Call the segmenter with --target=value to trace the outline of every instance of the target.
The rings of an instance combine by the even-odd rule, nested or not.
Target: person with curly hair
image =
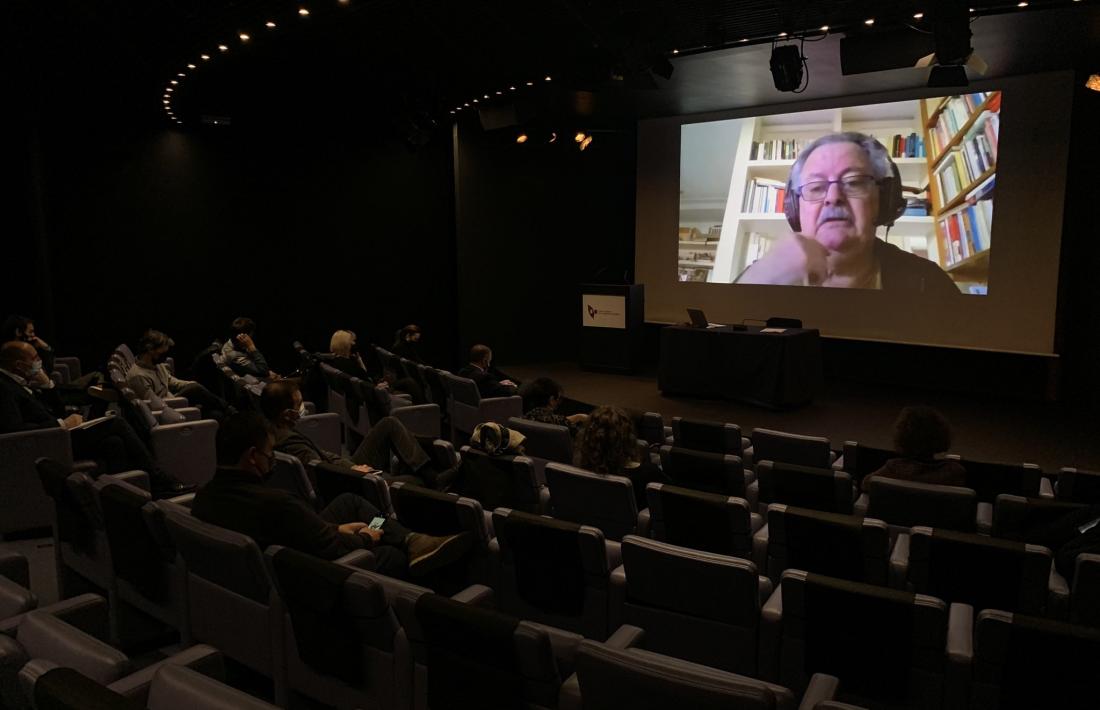
[[[881,468],[865,477],[861,485],[865,491],[869,480],[875,476],[941,485],[965,486],[966,474],[964,467],[957,461],[937,457],[951,447],[950,427],[944,417],[935,409],[925,406],[909,406],[903,408],[895,424],[894,447],[901,457],[889,459]]]
[[[578,434],[574,447],[575,465],[595,473],[623,476],[631,480],[639,510],[647,507],[646,486],[649,482],[669,482],[669,480],[650,459],[639,443],[632,419],[623,409],[611,406],[599,406],[589,416],[587,422]]]

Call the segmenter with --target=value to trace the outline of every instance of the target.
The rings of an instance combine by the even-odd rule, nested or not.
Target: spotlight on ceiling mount
[[[931,23],[934,42],[934,53],[919,60],[917,66],[931,66],[927,86],[932,87],[954,87],[967,86],[969,82],[966,69],[970,69],[979,74],[984,74],[987,68],[985,62],[974,53],[971,43],[970,14],[971,10],[963,0],[936,0],[931,13]]]
[[[1091,74],[1087,80],[1086,79],[1085,87],[1094,91],[1100,92],[1100,74]]]
[[[769,64],[775,87],[778,91],[795,92],[799,91],[803,83],[805,59],[799,47],[793,44],[773,46]]]

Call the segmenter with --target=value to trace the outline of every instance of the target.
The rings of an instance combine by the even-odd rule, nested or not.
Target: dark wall
[[[293,368],[291,341],[298,338],[311,349],[327,350],[329,337],[335,328],[355,329],[361,340],[390,345],[395,328],[413,321],[425,327],[425,350],[438,359],[453,351],[457,333],[453,309],[453,211],[450,136],[445,132],[414,153],[384,132],[315,126],[279,129],[200,127],[185,131],[81,131],[71,128],[42,130],[40,162],[32,166],[41,171],[54,298],[56,348],[100,363],[119,341],[133,341],[146,326],[164,330],[176,339],[179,359],[187,359],[215,338],[224,339],[231,319],[244,314],[258,321],[257,344],[282,372]],[[42,300],[28,304],[12,303],[9,310],[36,310]]]
[[[632,280],[634,257],[634,202],[636,146],[634,132],[596,133],[590,148],[579,152],[570,132],[553,145],[538,137],[523,145],[515,144],[515,131],[506,129],[486,133],[475,123],[458,127],[455,177],[459,320],[463,349],[479,341],[492,346],[498,364],[576,359],[580,305],[578,285],[585,282]]]

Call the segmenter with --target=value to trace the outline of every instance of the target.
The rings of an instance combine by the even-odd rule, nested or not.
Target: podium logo
[[[626,325],[625,318],[626,304],[623,296],[604,295],[600,294],[585,294],[582,299],[582,310],[581,314],[582,324],[587,327],[624,329]]]
[[[599,312],[597,309],[588,304],[587,309],[590,319],[594,319]]]

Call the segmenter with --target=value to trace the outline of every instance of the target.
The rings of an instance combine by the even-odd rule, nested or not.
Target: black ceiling
[[[180,81],[171,95],[176,115],[192,126],[203,116],[232,116],[235,125],[276,121],[403,119],[426,114],[446,124],[450,111],[467,102],[511,105],[517,96],[521,115],[585,113],[593,123],[775,103],[796,97],[774,91],[766,66],[771,38],[780,32],[800,33],[830,25],[825,41],[806,43],[811,82],[805,98],[919,86],[925,81],[911,69],[842,78],[839,68],[837,32],[881,32],[921,23],[911,16],[942,0],[882,2],[863,0],[619,0],[553,0],[546,2],[411,0],[149,0],[53,0],[7,0],[2,8],[8,81],[13,81],[22,105],[41,119],[80,116],[146,124],[165,123],[160,97],[169,79]],[[1080,67],[1096,60],[1100,29],[1096,2],[1034,1],[1023,11],[1011,3],[975,0],[974,47],[989,64],[991,77],[1047,68]],[[670,81],[650,73],[649,67],[667,57],[675,69]],[[253,37],[246,45],[236,37],[241,31]],[[311,10],[308,19],[298,16],[300,6]],[[871,29],[862,24],[868,16],[877,20]]]

